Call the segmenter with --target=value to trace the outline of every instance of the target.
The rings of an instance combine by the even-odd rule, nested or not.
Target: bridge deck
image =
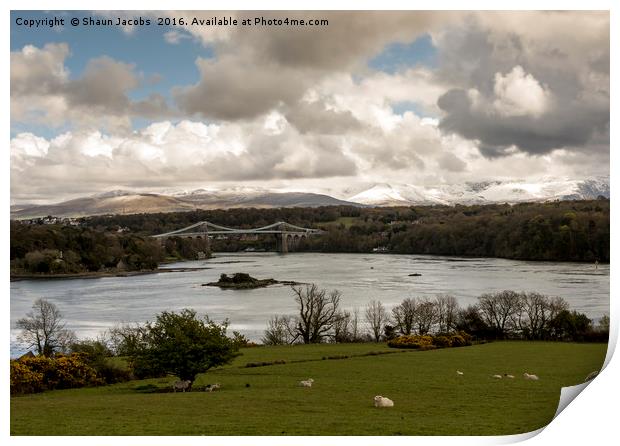
[[[230,228],[205,221],[191,225],[187,227],[165,233],[151,236],[155,238],[176,237],[195,237],[208,235],[239,234],[268,234],[291,235],[302,235],[321,234],[325,232],[319,229],[305,228],[290,224],[286,222],[279,222],[269,225],[257,228],[241,229]],[[196,228],[204,228],[204,230],[196,230]]]

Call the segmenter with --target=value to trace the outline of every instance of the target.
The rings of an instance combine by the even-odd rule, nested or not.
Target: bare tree
[[[438,329],[440,333],[447,333],[455,329],[457,319],[459,312],[459,306],[456,298],[451,295],[440,294],[435,297],[435,306],[437,313],[437,319]]]
[[[133,324],[120,324],[108,330],[104,335],[107,340],[107,344],[111,351],[117,356],[129,356],[139,349],[144,347],[143,343],[145,336],[145,331],[143,326],[137,323]]]
[[[529,339],[541,339],[544,333],[543,332],[547,324],[549,316],[549,301],[548,297],[535,292],[523,293],[521,296],[521,306],[517,320],[523,336]]]
[[[428,334],[435,323],[437,319],[437,311],[435,303],[426,298],[416,299],[416,310],[414,314],[414,319],[418,334],[423,335]]]
[[[395,324],[395,328],[403,335],[408,335],[412,333],[414,327],[417,308],[417,304],[415,300],[408,297],[392,309],[392,316]]]
[[[569,308],[569,304],[563,298],[559,297],[551,297],[549,303],[549,320],[554,319],[557,315],[563,311],[567,311]]]
[[[562,311],[568,310],[568,303],[563,299],[559,297],[551,297],[534,292],[521,294],[521,307],[517,318],[519,327],[523,336],[529,339],[542,339],[549,335],[549,323]]]
[[[487,293],[478,297],[478,305],[481,316],[486,323],[495,330],[498,337],[505,338],[515,327],[515,320],[522,309],[522,300],[520,294],[513,291],[507,290],[491,294]]]
[[[332,330],[337,319],[341,293],[336,290],[332,291],[328,294],[325,290],[321,290],[314,284],[303,287],[293,287],[296,301],[299,307],[299,315],[296,319],[295,324],[295,338],[300,337],[305,344],[322,342],[324,338],[333,335]]]
[[[352,314],[347,311],[343,311],[338,313],[334,321],[333,328],[333,338],[335,342],[339,343],[348,342],[352,342],[353,340],[352,332],[351,328],[352,322]]]
[[[351,335],[353,342],[359,342],[361,339],[360,326],[359,328],[360,312],[359,307],[355,307],[352,313],[351,318]]]
[[[382,334],[385,324],[389,322],[389,316],[384,306],[380,301],[372,300],[367,305],[365,311],[365,318],[374,339],[376,343],[381,340]]]
[[[276,315],[271,318],[269,322],[268,327],[265,331],[261,342],[266,345],[284,345],[293,343],[294,339],[294,330],[290,316],[278,316]]]
[[[68,351],[71,344],[76,341],[76,335],[71,331],[65,329],[65,323],[62,319],[62,315],[58,308],[52,303],[44,299],[37,299],[32,306],[32,311],[28,312],[25,317],[17,320],[17,328],[22,330],[17,339],[28,346],[27,348],[34,348],[39,355],[50,356],[57,352],[61,352]]]

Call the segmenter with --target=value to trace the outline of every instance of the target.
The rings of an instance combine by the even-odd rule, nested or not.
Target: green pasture
[[[223,387],[216,392],[161,393],[175,378],[143,380],[102,387],[56,391],[11,398],[11,435],[495,435],[528,432],[546,425],[556,412],[561,387],[581,383],[587,374],[602,367],[607,344],[588,344],[514,341],[490,343],[468,347],[423,351],[401,351],[387,348],[384,344],[355,344],[313,345],[247,348],[231,365],[210,371],[198,377],[194,387],[217,382]],[[393,408],[376,409],[372,404],[375,394],[391,398],[396,403]],[[298,381],[309,378],[316,380],[312,388],[297,387]],[[521,376],[525,372],[538,374],[540,381],[527,381]],[[287,363],[247,368],[246,363],[275,362]],[[492,374],[515,374],[515,379],[492,379]],[[388,354],[376,354],[382,351],[395,352]]]

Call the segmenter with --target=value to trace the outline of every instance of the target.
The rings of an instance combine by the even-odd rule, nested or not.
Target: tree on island
[[[159,376],[168,373],[176,375],[179,379],[193,382],[197,374],[203,373],[212,368],[229,363],[238,355],[239,343],[226,335],[228,323],[218,324],[212,321],[206,316],[201,319],[197,317],[196,311],[189,309],[183,309],[179,313],[171,312],[163,312],[157,316],[155,322],[149,322],[135,329],[137,339],[133,339],[132,345],[128,352],[134,370],[138,375],[147,376]]]
[[[76,336],[72,331],[65,329],[65,324],[61,313],[56,305],[44,299],[40,298],[35,301],[32,307],[32,311],[28,312],[25,317],[18,320],[16,326],[23,331],[18,336],[18,340],[26,345],[30,349],[35,349],[38,355],[47,356],[51,356],[57,352],[63,352],[68,350],[71,343],[76,340]]]

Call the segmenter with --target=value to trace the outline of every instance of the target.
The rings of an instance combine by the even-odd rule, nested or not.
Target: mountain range
[[[53,204],[40,205],[26,204],[11,206],[11,218],[18,219],[46,216],[73,217],[108,214],[123,214],[188,211],[198,209],[206,209],[252,207],[258,208],[311,207],[338,205],[378,206],[441,205],[536,202],[560,200],[596,199],[601,196],[610,198],[609,176],[581,180],[548,179],[536,182],[526,181],[486,181],[431,187],[408,184],[375,183],[348,197],[338,198],[323,194],[306,192],[285,192],[260,188],[243,187],[223,189],[199,189],[191,191],[168,191],[160,193],[145,193],[126,190],[116,190]]]

